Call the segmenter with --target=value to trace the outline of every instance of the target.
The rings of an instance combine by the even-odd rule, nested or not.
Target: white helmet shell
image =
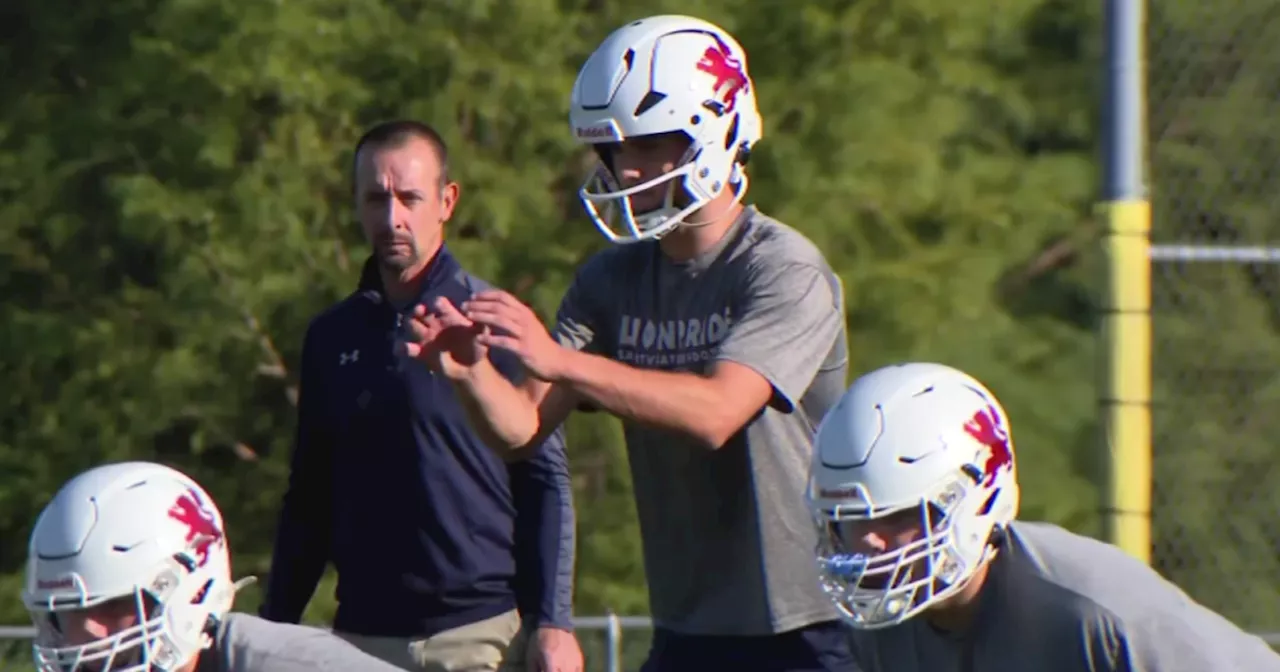
[[[625,243],[658,238],[681,224],[690,215],[730,187],[740,200],[748,185],[742,168],[752,147],[763,137],[762,123],[744,49],[730,34],[712,23],[688,16],[662,15],[635,21],[609,35],[582,67],[573,88],[570,113],[572,131],[579,142],[600,146],[640,137],[682,133],[690,139],[689,149],[675,170],[637,185],[621,189],[610,167],[602,162],[580,190],[582,202],[593,222],[612,243]],[[666,183],[666,206],[650,212],[635,213],[629,196]],[[674,186],[682,186],[688,201],[676,205]]]
[[[940,364],[911,363],[880,368],[857,379],[821,422],[818,431],[807,499],[820,531],[819,563],[825,589],[851,625],[864,630],[896,625],[957,592],[995,554],[994,535],[1017,517],[1019,498],[1012,439],[1003,407],[984,385],[961,371]],[[913,529],[911,541],[875,548],[863,542],[868,530],[880,529],[895,515]]]
[[[23,601],[38,629],[33,651],[37,669],[48,672],[66,672],[89,669],[172,671],[189,663],[210,645],[209,626],[231,610],[235,587],[231,579],[229,553],[221,514],[205,490],[187,475],[166,466],[145,462],[125,462],[94,468],[69,480],[41,512],[30,538]],[[133,605],[137,617],[132,626],[99,640],[79,645],[69,642],[60,625],[67,613],[115,601]]]

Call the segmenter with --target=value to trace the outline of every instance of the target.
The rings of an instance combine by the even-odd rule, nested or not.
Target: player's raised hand
[[[487,328],[476,336],[476,340],[486,346],[500,348],[515,354],[530,374],[542,380],[552,381],[561,369],[565,353],[564,349],[553,339],[534,311],[510,294],[501,290],[491,289],[477,293],[461,306],[464,318]]]
[[[439,297],[430,309],[424,305],[416,306],[413,313],[406,322],[405,351],[408,356],[424,363],[433,370],[455,380],[464,378],[470,374],[475,365],[487,357],[488,347],[477,338],[486,328],[466,318],[447,298]]]

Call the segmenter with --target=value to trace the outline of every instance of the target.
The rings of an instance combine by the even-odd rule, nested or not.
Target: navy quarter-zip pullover
[[[395,351],[403,315],[385,299],[374,259],[366,262],[358,291],[313,320],[304,339],[299,394],[299,420],[287,491],[284,496],[262,616],[275,621],[298,622],[329,561],[338,571],[336,630],[369,636],[424,637],[504,613],[518,606],[526,626],[571,627],[575,524],[562,430],[558,429],[530,460],[508,465],[473,431],[449,381]],[[428,305],[442,295],[458,305],[489,285],[467,273],[444,246],[427,268],[419,301]],[[514,380],[521,375],[519,363],[507,353],[492,350],[494,366]]]

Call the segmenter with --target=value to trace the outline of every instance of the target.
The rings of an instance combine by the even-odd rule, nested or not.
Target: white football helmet
[[[748,182],[743,168],[753,147],[762,137],[762,124],[744,50],[732,36],[712,23],[686,16],[662,15],[635,21],[609,35],[582,67],[572,91],[570,118],[573,134],[580,141],[600,148],[636,137],[682,132],[692,143],[675,171],[628,188],[620,188],[603,151],[601,163],[579,192],[583,203],[594,224],[611,242],[622,243],[658,238],[683,223],[687,217],[730,187],[741,200]],[[631,208],[630,196],[667,182],[666,206],[650,212],[637,213]],[[683,187],[687,200],[677,201],[676,185]]]
[[[39,631],[32,648],[37,669],[47,672],[146,670],[166,672],[185,668],[211,643],[211,626],[231,609],[236,588],[231,579],[229,555],[221,514],[208,494],[193,479],[167,466],[143,462],[125,462],[94,468],[71,479],[58,491],[37,520],[30,539],[23,600]],[[62,629],[71,612],[113,602],[123,610],[125,628],[85,644],[83,634],[71,637]]]
[[[857,629],[875,629],[898,624],[958,592],[995,553],[1004,530],[1019,512],[1019,494],[1010,429],[1002,407],[987,387],[961,371],[940,364],[910,363],[878,369],[857,379],[819,424],[807,497],[819,529],[818,562],[824,588],[848,622]]]

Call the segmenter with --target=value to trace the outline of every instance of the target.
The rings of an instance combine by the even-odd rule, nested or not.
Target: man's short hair
[[[367,146],[375,149],[400,147],[414,139],[420,139],[431,145],[437,156],[440,168],[440,182],[442,186],[449,183],[448,152],[447,144],[439,132],[428,124],[413,120],[393,120],[379,123],[365,132],[356,143],[352,159],[352,178],[354,182],[358,164],[360,151]]]

